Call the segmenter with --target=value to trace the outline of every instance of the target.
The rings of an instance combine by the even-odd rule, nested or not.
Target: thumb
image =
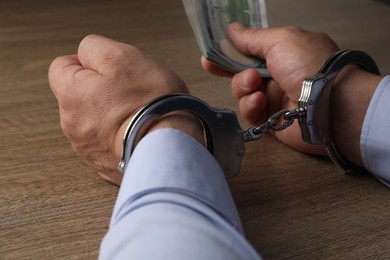
[[[247,55],[254,56],[264,59],[266,59],[266,55],[271,46],[269,42],[269,34],[268,29],[263,29],[259,28],[253,29],[244,27],[242,24],[235,22],[230,25],[228,33],[230,38],[233,43],[239,51]]]

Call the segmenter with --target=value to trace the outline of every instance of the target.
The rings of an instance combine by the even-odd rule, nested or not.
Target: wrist
[[[355,65],[350,65],[341,71],[335,81],[331,92],[330,103],[330,117],[334,142],[340,153],[349,161],[359,166],[363,166],[360,148],[360,139],[363,122],[372,97],[382,77],[368,72]]]
[[[168,114],[164,115],[153,122],[146,131],[145,135],[154,131],[165,128],[171,128],[176,129],[185,133],[192,137],[203,145],[205,145],[203,130],[203,126],[196,116],[195,117],[192,113],[180,111],[176,111]],[[114,152],[118,162],[120,160],[122,152],[123,138],[126,131],[128,125],[133,115],[124,122],[118,130],[115,135],[114,142]]]
[[[201,123],[198,118],[191,113],[182,111],[175,111],[177,112],[172,112],[161,117],[156,122],[151,125],[147,131],[147,134],[154,131],[165,128],[171,128],[176,129],[185,133],[192,137],[203,145],[205,145],[205,142],[203,132],[203,127]]]

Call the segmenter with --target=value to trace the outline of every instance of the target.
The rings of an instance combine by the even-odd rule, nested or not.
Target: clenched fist
[[[74,150],[81,156],[107,180],[119,185],[122,180],[117,168],[120,158],[122,139],[125,130],[134,113],[141,107],[156,97],[171,93],[188,93],[185,83],[176,74],[166,67],[158,63],[135,47],[125,44],[97,35],[91,35],[84,38],[80,43],[77,54],[56,58],[52,63],[49,69],[49,82],[52,90],[58,101],[62,128],[64,133],[69,140]],[[182,116],[171,121],[177,124],[178,120],[192,120]],[[173,126],[167,122],[166,127]]]

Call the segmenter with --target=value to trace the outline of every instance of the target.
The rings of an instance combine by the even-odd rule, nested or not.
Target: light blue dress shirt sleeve
[[[361,151],[364,164],[367,169],[386,185],[390,187],[390,76],[386,76],[377,87],[369,106],[363,125],[361,136]]]
[[[224,259],[259,259],[260,257],[245,239],[239,217],[226,181],[222,171],[212,155],[200,144],[192,138],[182,132],[172,129],[162,129],[153,132],[144,137],[137,146],[126,169],[125,174],[118,196],[108,232],[102,242],[99,259],[168,259],[172,260],[179,259]]]

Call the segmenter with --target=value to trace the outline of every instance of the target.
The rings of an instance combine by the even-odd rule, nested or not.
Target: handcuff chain
[[[292,125],[295,119],[301,118],[305,116],[306,112],[304,108],[298,107],[298,108],[291,110],[284,109],[277,112],[269,117],[267,121],[259,126],[250,128],[244,132],[244,141],[246,142],[253,141],[257,140],[261,138],[263,134],[271,130],[277,131],[281,131],[287,128]],[[283,116],[284,121],[282,124],[278,124],[280,116]]]

